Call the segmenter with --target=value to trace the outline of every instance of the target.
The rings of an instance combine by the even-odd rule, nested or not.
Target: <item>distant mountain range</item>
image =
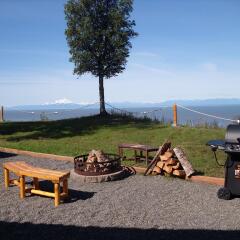
[[[171,107],[174,103],[185,106],[211,106],[232,105],[240,105],[240,99],[222,99],[218,98],[220,99],[215,99],[193,100],[171,100],[163,102],[155,103],[151,103],[145,102],[147,103],[129,102],[116,102],[108,103],[111,105],[118,108],[147,108],[147,107],[151,108],[165,106]],[[99,107],[99,105],[97,104],[87,104],[67,103],[53,103],[53,104],[31,105],[20,105],[7,108],[10,110],[15,110],[13,109],[20,110],[53,110],[59,109],[57,110],[66,109],[79,109],[77,108],[95,109]],[[107,109],[110,106],[106,105]]]

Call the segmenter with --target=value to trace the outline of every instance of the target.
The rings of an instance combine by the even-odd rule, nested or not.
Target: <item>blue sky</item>
[[[136,30],[140,35],[132,41],[133,45],[125,72],[117,77],[105,81],[105,93],[106,101],[113,102],[129,101],[134,102],[160,102],[171,99],[239,98],[240,78],[240,33],[239,29],[240,19],[240,0],[135,0],[132,17],[136,20]],[[0,43],[0,105],[10,106],[22,104],[39,104],[64,99],[78,103],[83,102],[87,103],[98,101],[98,80],[90,75],[86,75],[78,77],[72,74],[73,64],[69,62],[68,48],[64,34],[65,24],[63,8],[65,0],[0,0],[0,28],[1,32]]]

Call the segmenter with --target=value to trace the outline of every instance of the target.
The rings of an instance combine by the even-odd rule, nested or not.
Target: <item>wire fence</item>
[[[187,107],[177,104],[177,106],[188,111],[198,114],[208,117],[214,118],[214,119],[227,121],[234,122],[239,124],[240,122],[240,120],[238,119],[234,119],[226,118],[210,114],[205,113],[191,109]]]
[[[203,112],[199,108],[193,107],[189,107],[178,104],[175,104],[175,109],[171,106],[165,106],[159,104],[159,107],[151,108],[123,108],[117,107],[107,102],[105,103],[107,111],[114,113],[117,113],[126,115],[130,115],[139,118],[147,118],[161,122],[168,123],[173,123],[173,125],[186,125],[195,126],[199,125],[226,126],[226,124],[231,123],[240,124],[240,118],[236,116],[237,108],[231,112],[226,112],[227,106],[222,112],[215,108],[210,109],[212,111],[220,112],[220,114],[215,114],[205,107],[206,108],[202,107]],[[14,108],[9,109],[7,108],[5,109],[3,118],[7,121],[23,121],[56,120],[86,116],[98,114],[99,110],[99,102],[94,103],[70,109],[51,109],[45,110],[44,108],[39,110],[25,110]]]

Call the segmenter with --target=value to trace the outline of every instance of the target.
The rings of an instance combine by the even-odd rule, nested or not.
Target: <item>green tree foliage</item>
[[[109,78],[116,76],[124,70],[127,62],[127,58],[129,55],[129,51],[132,46],[130,40],[130,39],[138,34],[133,29],[135,22],[129,17],[133,9],[132,6],[134,0],[68,0],[65,6],[65,14],[67,23],[67,27],[65,32],[70,50],[71,58],[69,60],[75,64],[74,74],[81,75],[85,73],[90,73],[99,78],[100,114],[106,114],[104,95],[104,78]]]

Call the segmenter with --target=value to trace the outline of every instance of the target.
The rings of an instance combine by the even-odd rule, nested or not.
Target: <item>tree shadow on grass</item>
[[[124,126],[130,126],[135,128],[144,129],[151,127],[154,123],[149,119],[145,118],[145,119],[136,118],[131,116],[125,116],[119,115],[113,114],[115,115],[99,116],[99,115],[84,117],[76,119],[70,119],[57,121],[43,122],[19,122],[11,123],[11,122],[3,124],[0,129],[0,135],[15,135],[13,136],[7,137],[7,141],[11,141],[16,142],[23,140],[42,139],[58,139],[66,137],[71,137],[85,135],[93,134],[98,130],[105,127],[110,128],[118,129]]]
[[[71,239],[78,240],[133,240],[145,240],[149,239],[154,240],[182,240],[180,239],[189,240],[213,240],[224,240],[228,239],[235,240],[239,239],[240,231],[235,230],[231,231],[223,230],[208,230],[198,229],[194,230],[190,229],[188,230],[182,229],[178,230],[168,229],[158,229],[154,228],[152,229],[130,228],[106,227],[86,227],[69,225],[65,225],[41,224],[23,223],[13,222],[8,222],[0,221],[0,234],[1,240],[6,240],[4,239],[13,240],[24,240],[28,239],[41,240],[55,239],[62,240],[67,240]]]

